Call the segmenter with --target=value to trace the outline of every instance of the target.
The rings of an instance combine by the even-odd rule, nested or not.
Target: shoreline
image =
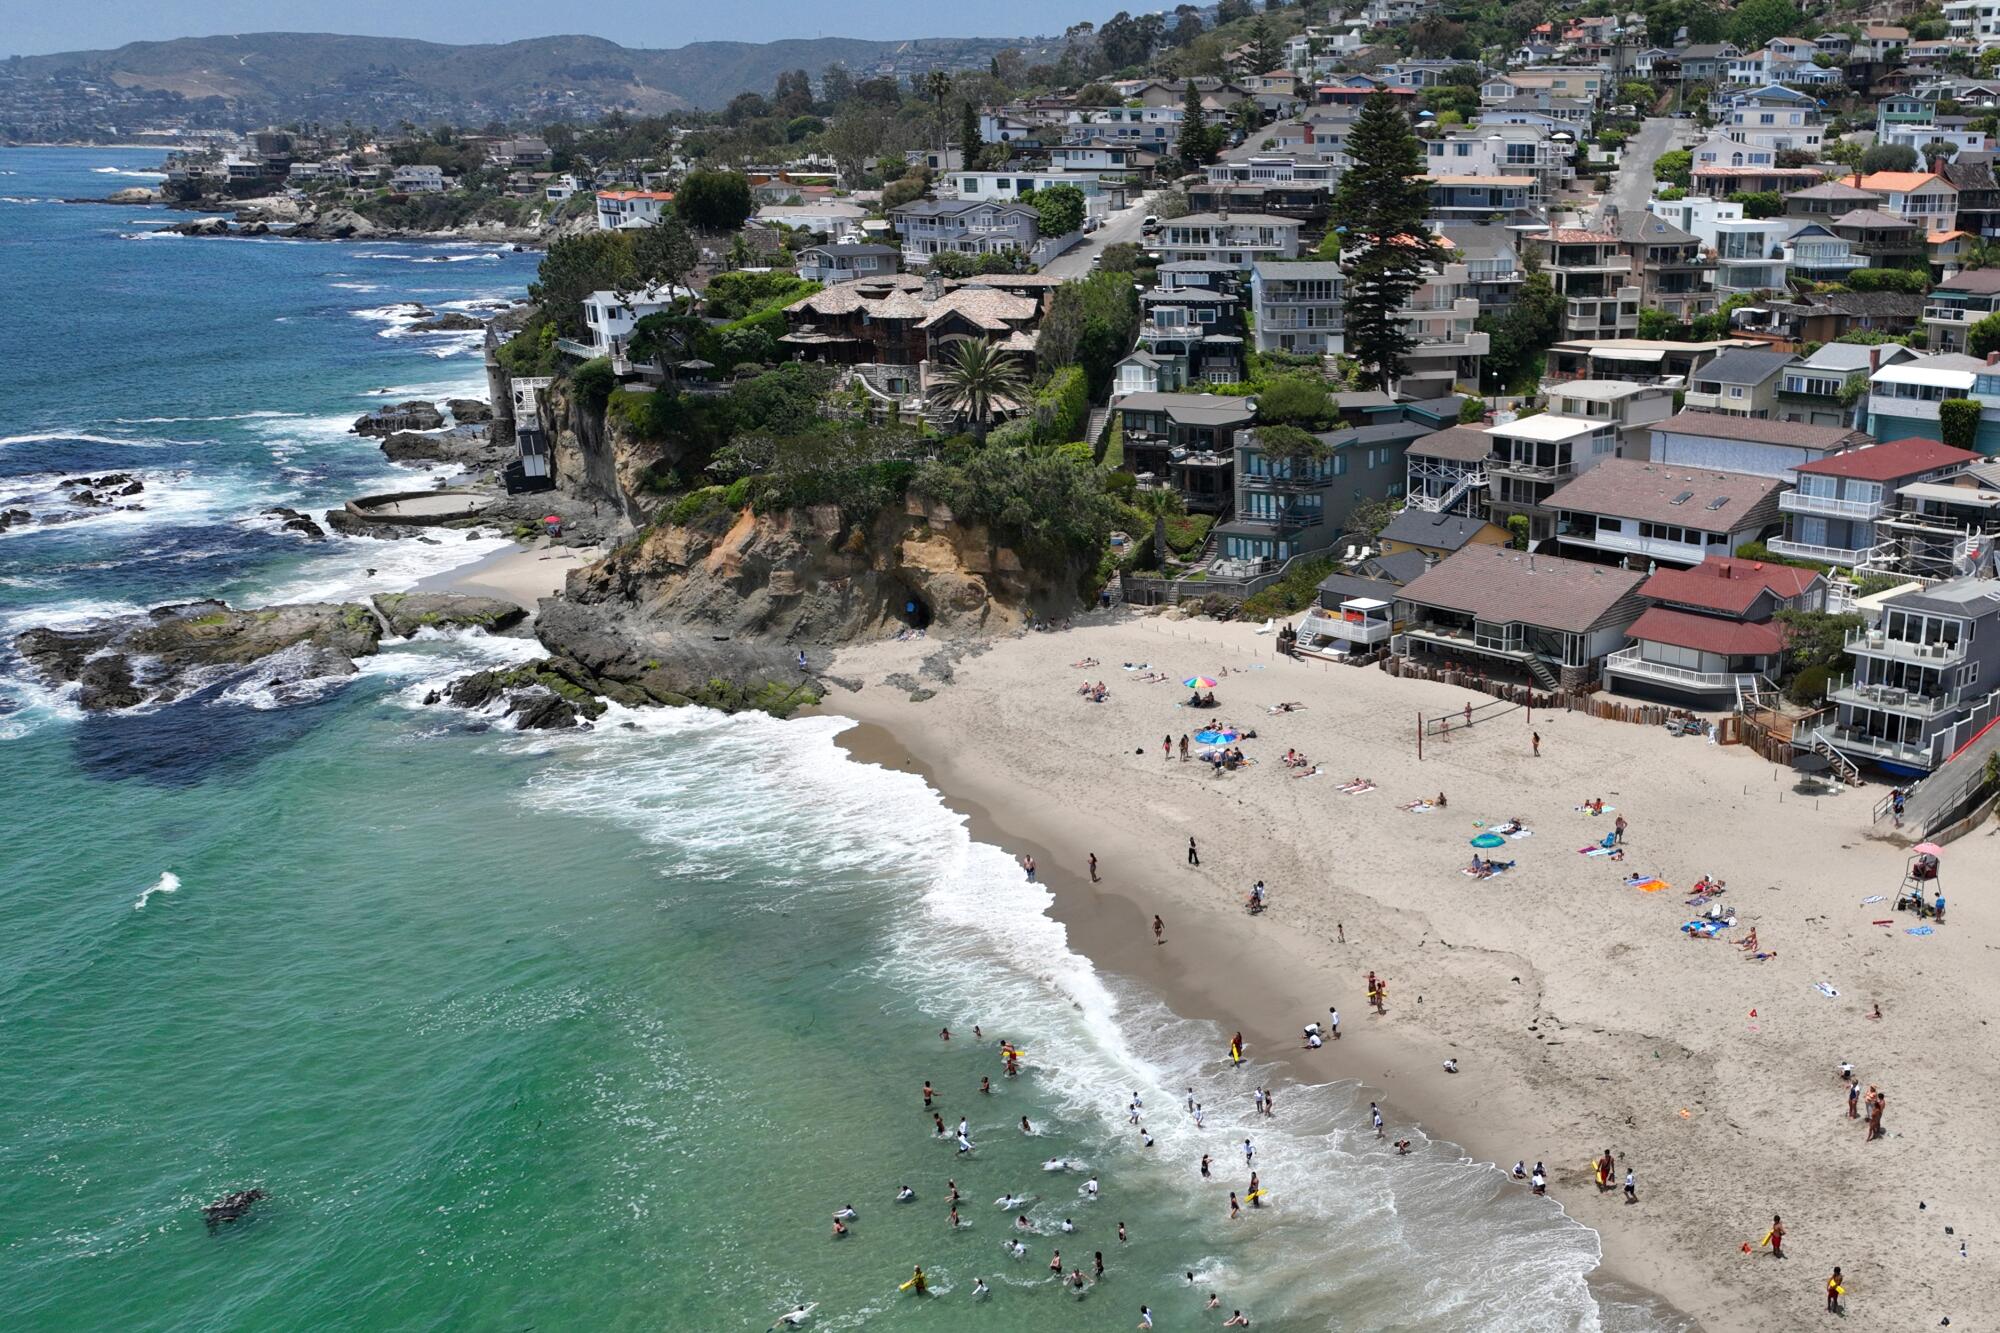
[[[1275,1066],[1286,1087],[1348,1081],[1382,1104],[1388,1127],[1418,1131],[1427,1142],[1417,1152],[1441,1142],[1455,1157],[1496,1172],[1496,1186],[1507,1184],[1508,1163],[1479,1147],[1480,1128],[1450,1111],[1449,1076],[1441,1062],[1458,1048],[1415,1033],[1393,1033],[1363,1006],[1342,1007],[1342,1039],[1309,1053],[1298,1046],[1293,1030],[1269,1021],[1273,1013],[1318,1014],[1293,981],[1282,989],[1268,982],[1264,944],[1248,939],[1247,914],[1177,905],[1169,936],[1202,940],[1203,972],[1186,971],[1148,939],[1150,910],[1116,888],[1105,846],[1136,850],[1133,837],[1106,829],[1090,831],[1088,850],[1100,851],[1100,883],[1075,870],[1077,838],[1033,833],[1017,800],[984,802],[968,793],[977,787],[938,749],[908,742],[909,721],[854,717],[873,708],[841,708],[831,699],[807,714],[842,717],[851,723],[834,741],[854,761],[918,775],[951,810],[965,817],[972,840],[1036,858],[1038,882],[1052,894],[1050,916],[1066,928],[1070,947],[1102,973],[1127,978],[1166,1003],[1175,1014],[1240,1029],[1259,1062]],[[1586,1281],[1600,1297],[1651,1303],[1670,1316],[1694,1319],[1627,1249],[1576,1216],[1555,1197],[1552,1180],[1550,1198],[1560,1212],[1593,1231],[1604,1257]],[[1322,967],[1314,969],[1323,993],[1348,992]],[[1216,974],[1228,979],[1228,995],[1207,980]],[[1341,1060],[1338,1072],[1311,1066]],[[1066,820],[1065,834],[1080,832]]]
[[[561,595],[569,573],[587,566],[602,554],[601,548],[560,546],[552,550],[548,537],[540,537],[533,544],[495,552],[444,571],[426,576],[402,591],[487,596],[513,602],[535,616],[540,599]]]
[[[1977,1305],[1973,1275],[1938,1238],[1940,1218],[1963,1236],[1996,1215],[1967,1170],[1993,1156],[1963,1128],[1994,1121],[1993,1093],[1963,1073],[1992,1063],[2000,1005],[1985,957],[1993,908],[1959,894],[1950,928],[1922,941],[1872,927],[1862,895],[1894,891],[1904,854],[1860,836],[1866,795],[1802,801],[1755,755],[1572,713],[1536,714],[1548,757],[1525,787],[1525,722],[1498,738],[1485,725],[1414,760],[1411,719],[1485,697],[1360,669],[1281,659],[1249,627],[1131,617],[1112,625],[1003,640],[955,662],[952,683],[920,705],[879,682],[929,652],[925,644],[864,643],[841,652],[831,670],[866,683],[816,709],[857,721],[839,740],[856,758],[919,772],[983,841],[1034,855],[1075,948],[1102,968],[1155,989],[1180,1013],[1244,1029],[1258,1054],[1290,1048],[1300,1024],[1340,1003],[1345,1039],[1285,1062],[1317,1082],[1351,1078],[1383,1091],[1385,1114],[1504,1168],[1515,1158],[1548,1163],[1551,1197],[1599,1236],[1603,1259],[1591,1281],[1642,1290],[1707,1328],[1793,1329],[1823,1318],[1818,1282],[1839,1262],[1871,1325],[1925,1327]],[[1221,777],[1157,758],[1161,719],[1179,733],[1178,686],[1141,686],[1115,664],[1148,659],[1177,673],[1225,664],[1224,713],[1270,732],[1245,746],[1263,764]],[[1725,899],[1784,956],[1757,968],[1724,941],[1694,942],[1677,931],[1687,884],[1711,871],[1731,882]],[[1540,837],[1507,845],[1520,867],[1492,882],[1458,878],[1472,819],[1520,813]],[[1852,1135],[1833,1067],[1844,1058],[1891,1093],[1890,1137],[1866,1148]],[[1571,807],[1593,793],[1624,807],[1634,821],[1626,867],[1574,854],[1609,828]],[[1584,1163],[1607,1145],[1638,1172],[1640,1207],[1591,1189]],[[1983,883],[2000,854],[1977,833],[1946,849],[1946,880]],[[1740,1253],[1774,1211],[1786,1215],[1794,1266]],[[1292,783],[1274,759],[1295,739],[1339,776]],[[1092,656],[1114,695],[1101,707],[1076,699],[1071,659]],[[1364,1017],[1360,978],[1371,967],[1392,984],[1388,1017]],[[1256,877],[1273,885],[1273,912],[1254,920],[1233,907]],[[1444,784],[1452,807],[1420,819],[1397,806]],[[1620,886],[1632,865],[1683,889],[1650,896]],[[1348,799],[1334,785],[1358,770],[1381,790]],[[1155,910],[1168,919],[1168,949],[1154,950],[1144,924]],[[1188,830],[1202,835],[1203,871],[1181,865]],[[1086,851],[1100,855],[1106,883],[1092,888],[1081,871]],[[1308,709],[1272,718],[1264,708],[1285,697]],[[1842,995],[1829,1003],[1812,985],[1828,977]],[[1199,954],[1173,949],[1175,936],[1200,940]]]

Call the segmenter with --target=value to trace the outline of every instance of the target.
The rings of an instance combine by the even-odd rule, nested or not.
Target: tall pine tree
[[[1219,149],[1219,133],[1209,126],[1201,92],[1195,79],[1191,75],[1185,82],[1183,113],[1177,144],[1178,152],[1185,170],[1195,172],[1215,159]]]
[[[1390,390],[1414,341],[1396,316],[1422,284],[1427,267],[1443,262],[1449,252],[1427,227],[1428,197],[1423,150],[1407,118],[1387,94],[1379,91],[1367,100],[1346,141],[1352,164],[1342,176],[1330,209],[1333,224],[1346,229],[1340,240],[1344,251],[1346,342],[1349,354],[1368,367],[1381,390]]]
[[[962,104],[960,132],[959,136],[963,167],[968,170],[977,169],[983,148],[980,132],[980,114],[977,102],[969,100]]]

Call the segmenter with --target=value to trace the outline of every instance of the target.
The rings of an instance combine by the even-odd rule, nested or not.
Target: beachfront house
[[[1406,507],[1383,527],[1377,538],[1381,550],[1386,556],[1414,552],[1433,561],[1441,560],[1472,544],[1504,545],[1509,541],[1509,534],[1504,528],[1478,517]]]
[[[1391,642],[1399,656],[1432,657],[1525,674],[1545,689],[1578,688],[1596,679],[1604,659],[1625,645],[1629,628],[1646,608],[1638,590],[1645,573],[1476,543],[1443,560],[1406,586],[1398,599],[1405,630]]]
[[[666,190],[600,190],[596,197],[597,227],[602,230],[631,230],[655,225],[670,210],[674,195]]]
[[[1772,618],[1781,610],[1817,611],[1824,608],[1827,581],[1817,570],[1717,556],[1689,569],[1659,568],[1639,589],[1650,605],[1628,631],[1633,645],[1612,654],[1603,665],[1604,682],[1612,692],[1706,710],[1735,709],[1748,691],[1773,689],[1783,667],[1784,628]]]
[[[1238,296],[1216,288],[1185,286],[1171,288],[1159,287],[1140,293],[1142,318],[1138,333],[1139,349],[1156,357],[1178,359],[1183,366],[1182,381],[1228,385],[1241,381],[1244,362],[1244,323]]]
[[[1281,562],[1298,555],[1323,551],[1334,545],[1356,505],[1401,497],[1405,478],[1404,451],[1412,441],[1432,432],[1429,424],[1399,419],[1316,434],[1310,448],[1289,432],[1274,436],[1258,430],[1241,430],[1236,435],[1234,516],[1216,529],[1224,559]]]
[[[1913,358],[1918,354],[1899,344],[1867,346],[1829,342],[1784,369],[1778,389],[1776,419],[1818,426],[1849,427],[1862,415],[1868,374],[1882,365]]]
[[[1416,440],[1406,452],[1406,490],[1408,508],[1484,518],[1488,510],[1488,464],[1493,442],[1483,429],[1471,426],[1454,426]]]
[[[1692,343],[1624,337],[1608,338],[1582,337],[1554,343],[1548,348],[1544,380],[1579,379],[1608,379],[1655,383],[1685,383],[1694,372],[1733,348],[1757,348],[1763,344],[1747,339],[1726,339]]]
[[[1558,488],[1546,503],[1556,513],[1556,549],[1582,558],[1694,566],[1713,556],[1727,556],[1745,544],[1758,541],[1778,525],[1780,480],[1764,476],[1682,468],[1661,463],[1612,458]]]
[[[1016,203],[959,199],[913,201],[890,209],[890,219],[902,243],[904,263],[914,266],[927,265],[936,254],[953,253],[975,256],[1013,252],[1031,253],[1039,242],[1038,215],[1033,207]]]
[[[1866,564],[1890,535],[1881,527],[1897,507],[1903,487],[1946,483],[1978,459],[1976,455],[1929,440],[1908,438],[1841,452],[1795,466],[1796,488],[1780,497],[1779,506],[1785,517],[1784,535],[1770,541],[1769,548],[1777,555],[1846,567]],[[1947,539],[1963,539],[1965,532],[1946,532]]]
[[[1295,259],[1299,254],[1301,221],[1271,214],[1238,214],[1220,212],[1209,214],[1191,214],[1164,222],[1152,247],[1166,263],[1197,261],[1226,264],[1246,273],[1259,261]]]
[[[2000,578],[1967,576],[1919,590],[1899,592],[1884,599],[1876,625],[1849,633],[1845,647],[1854,660],[1853,673],[1832,680],[1828,698],[1836,713],[1832,723],[1813,730],[1812,739],[1824,741],[1857,763],[1873,763],[1899,776],[1919,776],[1939,766],[1992,718],[1995,688],[2000,686]]]
[[[815,244],[799,251],[797,257],[797,272],[801,279],[828,285],[851,280],[889,275],[899,272],[901,253],[895,246],[866,243]]]
[[[426,165],[408,165],[394,168],[390,182],[390,189],[404,193],[441,193],[446,189],[447,183],[441,167]]]
[[[679,299],[693,300],[693,293],[685,288],[663,284],[630,293],[602,290],[590,293],[583,302],[585,333],[582,340],[558,339],[558,345],[562,350],[584,358],[611,356],[618,373],[628,373],[630,367],[624,365],[627,345],[638,321],[648,316],[669,311]]]
[[[1614,422],[1541,415],[1485,428],[1491,444],[1486,466],[1489,477],[1488,507],[1496,522],[1505,523],[1514,516],[1526,518],[1529,543],[1543,541],[1555,536],[1556,515],[1548,503],[1552,493],[1579,474],[1616,455],[1619,434]]]
[[[1230,515],[1235,503],[1233,479],[1237,434],[1252,424],[1256,412],[1246,399],[1206,394],[1172,393],[1134,393],[1118,400],[1112,409],[1121,422],[1124,467],[1137,475],[1142,486],[1168,486],[1178,492],[1190,512]]]
[[[2000,454],[2000,366],[1990,365],[1980,359],[1956,353],[1941,353],[1885,364],[1871,374],[1868,400],[1868,430],[1879,438],[1919,437],[1942,440],[1941,403],[1955,399],[1969,399],[1980,404],[1980,413],[1972,447],[1986,455]]]

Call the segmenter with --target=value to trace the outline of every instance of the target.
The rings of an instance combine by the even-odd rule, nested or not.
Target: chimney
[[[1719,563],[1719,569],[1720,577],[1727,579],[1734,579],[1732,564],[1728,560],[1724,560]]]
[[[1315,133],[1313,124],[1308,120],[1303,123],[1303,141],[1304,145],[1310,146],[1315,143]]]
[[[1881,358],[1880,346],[1870,347],[1869,356],[1869,368],[1871,376],[1879,371]]]
[[[1988,352],[1986,359],[1986,363],[1989,367],[2000,361],[2000,350]]]

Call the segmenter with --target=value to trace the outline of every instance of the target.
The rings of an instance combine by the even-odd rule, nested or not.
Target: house
[[[1855,252],[1852,241],[1835,233],[1826,223],[1818,220],[1803,221],[1788,215],[1787,221],[1793,224],[1781,242],[1787,275],[1815,282],[1840,283],[1853,271],[1870,266],[1868,257]]]
[[[1821,426],[1703,412],[1682,412],[1653,427],[1650,451],[1651,461],[1682,467],[1742,473],[1792,480],[1798,466],[1872,442],[1864,432],[1837,426]]]
[[[1020,204],[960,199],[956,200],[918,200],[890,209],[890,220],[901,241],[905,265],[927,265],[933,256],[943,253],[977,255],[1033,252],[1039,240],[1038,213],[1033,207]]]
[[[630,293],[622,293],[606,290],[592,292],[583,301],[585,336],[574,348],[564,348],[584,357],[611,356],[615,360],[624,358],[625,347],[638,321],[648,316],[670,310],[676,301],[692,298],[693,293],[682,287],[661,285]]]
[[[1691,188],[1694,193],[1722,197],[1738,193],[1773,193],[1786,194],[1812,186],[1821,180],[1821,173],[1812,167],[1746,166],[1695,167],[1691,172]]]
[[[1961,271],[1933,286],[1922,313],[1927,349],[1941,352],[1962,352],[1966,350],[1966,333],[1971,326],[2000,310],[2000,270],[1980,269]]]
[[[1232,513],[1235,501],[1233,478],[1237,434],[1252,426],[1255,408],[1244,399],[1204,394],[1170,393],[1134,393],[1118,400],[1111,409],[1121,420],[1124,467],[1150,484],[1172,486],[1191,511],[1225,515]]]
[[[1929,354],[1887,364],[1871,374],[1868,407],[1869,432],[1880,438],[1919,437],[1942,440],[1940,404],[1951,399],[1971,399],[1980,403],[1981,413],[1973,447],[1985,455],[2000,453],[2000,368],[1960,353]]]
[[[1186,286],[1174,288],[1154,288],[1140,293],[1141,317],[1138,348],[1155,356],[1178,358],[1185,368],[1180,378],[1187,383],[1233,384],[1241,381],[1244,364],[1244,327],[1240,299],[1232,293],[1207,287]]]
[[[1165,263],[1195,260],[1227,264],[1246,273],[1259,260],[1295,259],[1300,252],[1300,221],[1270,214],[1239,214],[1219,212],[1207,214],[1191,214],[1164,222],[1152,247]]]
[[[1313,450],[1273,449],[1263,431],[1239,430],[1236,436],[1234,516],[1215,529],[1223,558],[1271,563],[1330,549],[1342,534],[1349,516],[1358,504],[1401,496],[1404,476],[1403,451],[1432,428],[1416,422],[1393,421],[1317,434]]]
[[[1853,210],[1832,220],[1828,225],[1834,235],[1848,241],[1852,252],[1870,260],[1869,267],[1918,269],[1925,267],[1927,260],[1925,245],[1926,233],[1921,225],[1882,210],[1870,208]]]
[[[1537,257],[1565,306],[1558,333],[1565,338],[1618,338],[1636,335],[1641,296],[1632,258],[1622,251],[1623,243],[1616,231],[1555,227],[1522,237],[1523,250]]]
[[[651,226],[658,223],[671,206],[674,196],[672,192],[651,190],[602,190],[597,193],[597,226],[603,230],[625,230]]]
[[[1505,528],[1480,518],[1459,513],[1437,512],[1407,507],[1386,524],[1378,535],[1381,552],[1387,555],[1415,552],[1434,560],[1441,560],[1472,544],[1505,545],[1511,540]]]
[[[797,252],[797,274],[802,279],[827,285],[859,279],[895,274],[899,271],[901,252],[896,246],[859,243],[811,245]]]
[[[1851,332],[1876,332],[1891,336],[1908,334],[1916,328],[1926,300],[1921,294],[1889,291],[1860,292],[1831,291],[1809,293],[1793,299],[1766,298],[1760,306],[1736,311],[1737,326],[1743,333],[1770,332],[1779,342],[1795,345],[1831,342]],[[1760,323],[1757,312],[1764,312]]]
[[[1330,574],[1318,584],[1318,601],[1298,622],[1295,652],[1334,658],[1385,651],[1391,638],[1403,628],[1395,602],[1400,589],[1427,567],[1421,556],[1393,557],[1372,555],[1353,564],[1349,572]]]
[[[525,137],[501,140],[489,146],[488,151],[489,160],[498,166],[509,169],[538,167],[548,162],[551,155],[550,148],[546,141],[538,137]]]
[[[1613,379],[1652,383],[1684,383],[1699,368],[1725,352],[1737,348],[1755,348],[1761,344],[1749,339],[1726,339],[1701,342],[1638,339],[1631,337],[1607,338],[1580,337],[1551,344],[1546,357],[1545,381],[1575,379]]]
[[[1818,154],[1822,140],[1822,118],[1815,98],[1782,86],[1770,85],[1726,97],[1721,122],[1724,135],[1735,142],[1776,151],[1795,150]]]
[[[1859,209],[1874,209],[1879,207],[1882,196],[1844,180],[1834,180],[1791,191],[1784,198],[1786,216],[1827,222]]]
[[[1619,433],[1614,422],[1541,415],[1484,428],[1491,442],[1486,468],[1489,477],[1488,506],[1497,522],[1519,515],[1527,520],[1529,542],[1545,541],[1555,536],[1556,515],[1547,505],[1551,495],[1575,476],[1616,455]]]
[[[1518,234],[1504,227],[1486,225],[1448,224],[1436,230],[1457,253],[1466,270],[1462,290],[1465,296],[1476,302],[1480,315],[1500,314],[1510,308],[1526,275],[1520,263]]]
[[[1797,488],[1781,496],[1779,506],[1785,517],[1785,534],[1768,542],[1773,554],[1849,567],[1868,563],[1872,553],[1890,537],[1883,527],[1898,505],[1898,492],[1905,486],[1948,481],[1977,461],[1977,455],[1929,440],[1908,438],[1852,449],[1796,465]]]
[[[447,186],[441,167],[422,165],[397,166],[391,175],[390,188],[395,191],[406,193],[442,193]]]
[[[1791,353],[1763,350],[1738,349],[1717,357],[1695,372],[1684,397],[1684,406],[1691,411],[1706,411],[1759,418],[1774,416],[1780,373],[1795,361]]]
[[[1864,414],[1868,374],[1882,365],[1915,358],[1918,354],[1899,344],[1868,346],[1827,341],[1814,352],[1784,369],[1778,390],[1776,416],[1779,421],[1849,428]],[[1851,380],[1857,385],[1852,392],[1847,387]]]
[[[1490,345],[1490,334],[1476,328],[1480,310],[1477,301],[1467,294],[1469,275],[1466,263],[1450,260],[1428,267],[1421,283],[1396,315],[1413,340],[1404,355],[1395,387],[1400,394],[1417,400],[1453,394],[1461,385],[1476,386],[1480,378],[1480,364]]]
[[[1041,300],[981,283],[955,283],[933,276],[891,275],[836,284],[786,306],[787,331],[777,342],[790,353],[838,364],[878,364],[914,366],[946,356],[951,343],[965,339],[980,339],[1024,361],[1032,359],[1035,349],[1034,330],[1043,312]]]
[[[1434,166],[1428,177],[1429,219],[1434,226],[1452,222],[1520,225],[1536,221],[1535,182],[1528,177],[1493,174],[1443,175]]]
[[[1617,236],[1617,252],[1629,258],[1637,276],[1642,308],[1660,309],[1683,324],[1715,310],[1717,269],[1716,261],[1705,257],[1697,237],[1648,212],[1626,212],[1614,217],[1608,228]]]
[[[758,221],[770,225],[781,225],[810,232],[831,239],[842,240],[861,231],[868,212],[862,206],[842,200],[827,200],[808,203],[767,205],[757,210],[755,216]]]
[[[1134,393],[1163,394],[1176,393],[1187,386],[1188,365],[1185,359],[1177,356],[1158,356],[1143,350],[1135,350],[1116,364],[1111,395],[1113,402]]]
[[[1527,673],[1546,689],[1579,687],[1596,678],[1603,660],[1626,643],[1627,632],[1646,607],[1638,591],[1646,574],[1487,544],[1472,544],[1438,563],[1403,588],[1397,600],[1405,630],[1394,642],[1407,655],[1427,653],[1516,669]]]
[[[1338,262],[1257,262],[1251,266],[1250,293],[1258,352],[1279,351],[1304,355],[1322,355],[1344,351],[1343,270]]]
[[[1809,739],[1825,741],[1857,763],[1871,762],[1898,776],[1921,776],[1940,766],[1986,722],[1992,710],[1987,705],[2000,675],[2000,579],[1968,576],[1915,591],[1896,592],[1884,600],[1876,626],[1849,634],[1845,646],[1855,663],[1852,676],[1835,680],[1828,696],[1836,711],[1834,726],[1817,728]]]
[[[1909,40],[1908,30],[1901,27],[1881,25],[1863,26],[1861,37],[1854,43],[1852,53],[1856,61],[1869,64],[1888,64],[1897,62]]]
[[[1949,232],[1957,226],[1957,189],[1937,173],[1928,171],[1878,172],[1863,176],[1854,182],[1858,187],[1882,197],[1881,211],[1915,224],[1925,233]]]
[[[1742,56],[1741,50],[1732,43],[1719,43],[1693,44],[1680,49],[1678,53],[1678,76],[1683,84],[1715,83],[1726,74],[1728,63]]]
[[[1644,459],[1649,456],[1651,427],[1674,414],[1674,391],[1667,386],[1626,380],[1560,379],[1544,384],[1548,415],[1614,426],[1616,433],[1616,455],[1623,458]]]
[[[1733,167],[1776,167],[1776,150],[1767,146],[1753,145],[1718,134],[1689,150],[1692,168]]]
[[[1633,646],[1610,655],[1603,667],[1604,682],[1612,692],[1707,710],[1735,709],[1744,690],[1767,688],[1781,673],[1785,634],[1773,618],[1781,610],[1818,611],[1825,605],[1826,580],[1817,570],[1717,556],[1688,569],[1661,568],[1639,588],[1650,605],[1628,631]]]
[[[1686,566],[1698,564],[1711,555],[1727,556],[1744,544],[1760,540],[1779,523],[1778,493],[1783,482],[1771,477],[1690,469],[1660,463],[1612,458],[1559,487],[1545,503],[1556,515],[1556,545],[1562,553],[1588,558],[1622,560],[1628,558]]]
[[[1483,518],[1488,511],[1488,463],[1494,443],[1481,427],[1453,426],[1415,440],[1406,451],[1406,493],[1408,509]]]
[[[1989,153],[1964,153],[1939,165],[1939,173],[1959,191],[1958,228],[1981,238],[2000,237],[2000,179],[1996,179],[1993,167],[1993,154]]]

